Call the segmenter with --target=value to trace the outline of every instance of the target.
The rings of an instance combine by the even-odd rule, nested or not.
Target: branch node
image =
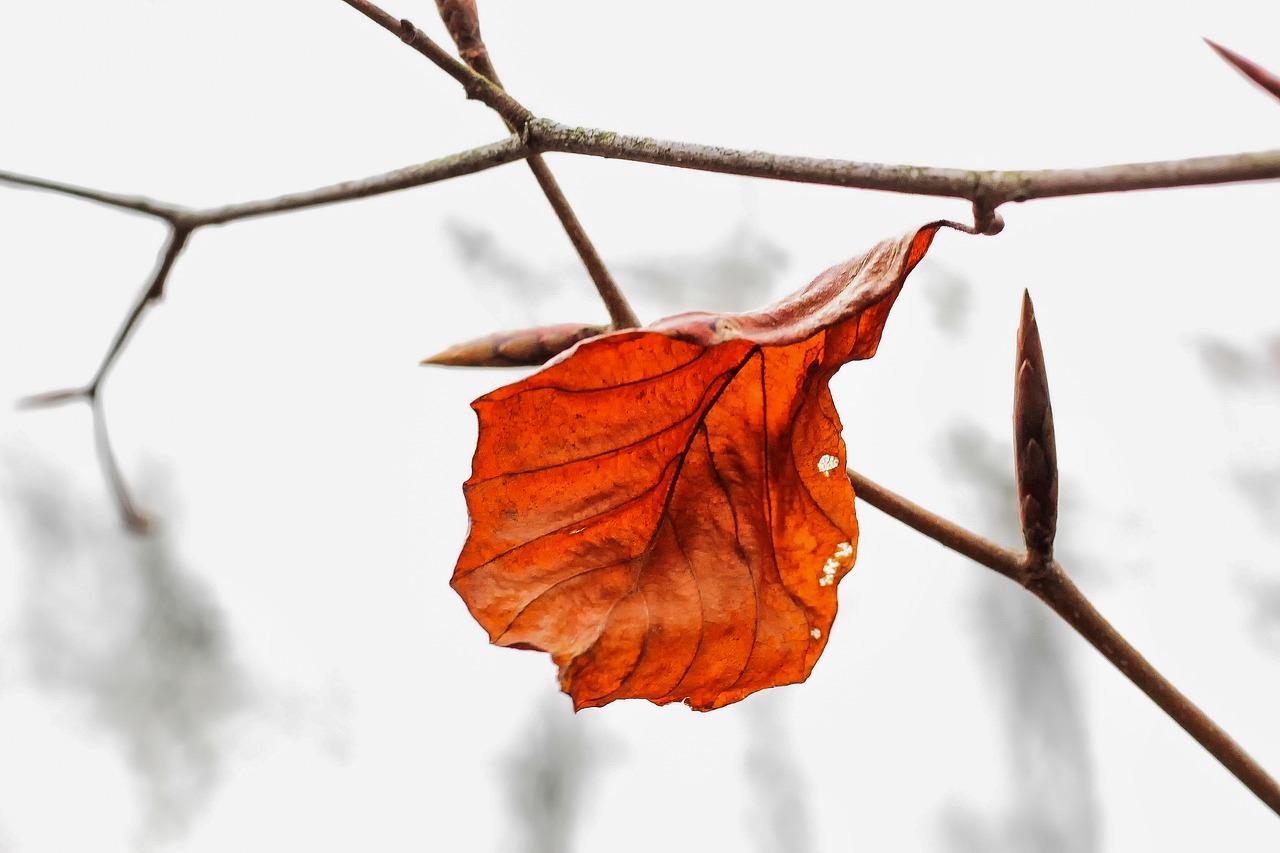
[[[401,18],[399,22],[400,28],[399,38],[406,44],[413,45],[417,37],[418,31],[415,25],[409,20],[405,18]]]
[[[1005,226],[1005,221],[998,211],[998,205],[982,198],[973,200],[974,233],[982,235],[993,236],[1002,232]]]

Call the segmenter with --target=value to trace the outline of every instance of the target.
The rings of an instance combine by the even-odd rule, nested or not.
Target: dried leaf
[[[1206,38],[1205,42],[1222,58],[1250,80],[1276,98],[1280,100],[1280,78],[1245,57]]]
[[[836,584],[853,566],[858,537],[853,490],[844,473],[845,449],[828,382],[842,364],[874,355],[885,321],[907,275],[924,255],[941,223],[933,223],[826,271],[799,293],[754,314],[679,314],[645,329],[617,332],[581,342],[542,371],[476,400],[480,429],[472,476],[464,487],[472,524],[451,584],[498,645],[548,651],[559,668],[561,685],[580,710],[622,698],[645,698],[659,704],[682,700],[702,711],[732,703],[762,688],[805,680],[824,648],[836,611]]]

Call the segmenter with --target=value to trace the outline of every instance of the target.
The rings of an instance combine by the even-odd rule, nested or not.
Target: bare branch
[[[847,474],[854,488],[855,496],[942,545],[988,568],[1018,582],[1017,569],[1021,562],[1019,555],[967,530],[952,522],[927,510],[867,478],[850,468]]]
[[[943,545],[1017,582],[1051,608],[1228,770],[1276,814],[1280,816],[1280,786],[1241,747],[1188,698],[1176,689],[1098,613],[1055,561],[1044,563],[1033,557],[1023,557],[922,508],[851,470],[847,471],[857,497]]]
[[[469,96],[483,101],[501,115],[510,130],[523,139],[533,115],[505,92],[481,36],[475,3],[438,2],[437,7],[451,37],[466,61],[466,66],[459,63],[407,20],[398,20],[368,0],[343,0],[426,56],[461,83]],[[638,327],[639,320],[593,245],[555,178],[541,156],[534,154],[528,158],[529,166],[581,259],[610,315],[613,326],[618,329]]]
[[[480,172],[525,158],[530,152],[518,138],[510,137],[504,140],[423,163],[359,179],[277,197],[228,205],[193,212],[190,219],[196,226],[222,224],[240,220],[375,196]]]
[[[613,328],[618,329],[639,327],[640,323],[624,294],[613,278],[544,159],[537,153],[527,159],[529,167],[583,263],[609,313]],[[437,0],[437,8],[460,54],[471,68],[498,86],[502,84],[481,33],[475,0]],[[509,121],[507,126],[515,132],[523,133],[523,128],[515,128]]]
[[[96,399],[104,379],[127,343],[145,311],[154,303],[162,299],[170,271],[186,244],[191,232],[189,227],[175,227],[164,246],[156,267],[147,285],[139,294],[113,339],[93,378],[86,388],[86,394],[92,399]]]
[[[1045,198],[1280,179],[1280,148],[1266,151],[1089,168],[1012,171],[979,171],[784,155],[626,135],[610,131],[568,126],[537,118],[529,124],[529,144],[540,152],[554,151],[673,167],[786,181],[962,199],[977,202],[990,210],[1006,203]]]
[[[100,466],[116,500],[117,507],[126,526],[131,532],[143,534],[154,529],[151,520],[138,509],[130,494],[112,448],[101,401],[101,387],[110,370],[128,342],[146,310],[163,296],[169,274],[193,230],[185,225],[175,225],[162,251],[155,270],[122,322],[90,382],[82,388],[49,392],[25,398],[18,404],[27,407],[43,407],[83,400],[89,404],[93,414],[95,449]]]
[[[44,179],[0,172],[0,180],[19,186],[54,191],[175,221],[190,229],[369,197],[480,172],[530,156],[530,148],[767,179],[969,200],[977,205],[979,223],[1002,225],[993,209],[1008,202],[1127,191],[1280,180],[1280,149],[1173,160],[1085,168],[1012,171],[981,171],[865,162],[777,154],[625,135],[610,131],[570,127],[543,118],[531,121],[529,147],[514,137],[420,164],[293,194],[199,210],[157,201],[68,185]]]
[[[429,59],[461,84],[469,97],[480,101],[494,110],[514,128],[521,130],[534,115],[500,87],[455,58],[405,19],[397,19],[367,0],[342,0],[350,6],[398,37],[407,44]]]
[[[122,519],[127,529],[134,533],[145,534],[152,532],[154,525],[150,517],[141,512],[132,498],[118,464],[107,428],[106,420],[100,397],[96,395],[89,399],[93,416],[95,449],[99,464],[110,487]]]
[[[189,212],[186,208],[139,196],[129,196],[91,189],[55,181],[0,170],[0,182],[8,183],[19,187],[44,190],[88,200],[114,207],[154,216],[173,223],[185,217]]]
[[[540,155],[534,154],[527,161],[530,168],[587,270],[610,316],[614,329],[634,328],[640,326],[640,321],[595,248],[545,161]]]

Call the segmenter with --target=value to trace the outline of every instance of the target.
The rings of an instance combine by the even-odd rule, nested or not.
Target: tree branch
[[[995,208],[1007,202],[1075,195],[1280,179],[1280,150],[1080,169],[1007,172],[947,169],[792,156],[654,139],[563,125],[546,119],[534,119],[519,103],[473,69],[457,61],[406,22],[400,23],[365,0],[344,0],[405,39],[464,84],[468,92],[499,112],[521,135],[409,167],[292,194],[198,210],[145,197],[113,193],[0,170],[0,183],[54,192],[162,219],[171,226],[171,236],[155,273],[129,311],[88,386],[30,396],[20,404],[35,407],[86,399],[95,409],[95,424],[102,424],[98,390],[151,303],[160,297],[169,274],[190,235],[201,227],[379,195],[490,169],[522,158],[541,164],[537,151],[555,151],[769,179],[964,199],[974,203],[976,231],[994,234],[1003,224]],[[615,326],[635,325],[635,319],[544,164],[533,169],[576,246],[603,297]],[[104,429],[95,426],[104,466],[131,529],[141,529],[140,515],[125,490]],[[978,542],[957,539],[947,545],[999,571],[1002,562]],[[900,519],[914,525],[928,523],[917,506],[915,515]],[[866,482],[861,489],[871,497],[878,487]]]
[[[197,226],[222,224],[245,219],[371,197],[479,172],[522,159],[530,154],[527,146],[517,137],[510,138],[419,164],[359,179],[272,198],[194,211],[188,219]]]
[[[1280,816],[1280,785],[1203,711],[1179,691],[1105,620],[1055,561],[1043,562],[1033,557],[1019,555],[926,510],[850,469],[847,473],[857,497],[943,545],[1007,577],[1031,592],[1063,619],[1275,813]]]
[[[514,128],[521,132],[524,126],[533,118],[533,114],[496,84],[455,58],[405,19],[397,19],[374,4],[365,0],[342,0],[350,6],[402,40],[411,47],[429,59],[463,86],[469,98],[481,101],[500,115]]]
[[[141,291],[112,341],[93,378],[85,389],[86,396],[96,399],[104,380],[130,338],[146,310],[163,297],[169,274],[174,264],[184,248],[192,232],[192,227],[174,227],[160,256],[155,270],[146,287]]]
[[[579,256],[605,305],[615,329],[634,328],[640,325],[639,319],[593,244],[546,162],[540,154],[531,154],[526,162]],[[504,87],[481,34],[475,0],[437,0],[437,8],[460,54],[471,68],[498,86]],[[508,122],[509,129],[523,135],[528,123],[518,128]]]
[[[189,213],[188,209],[140,196],[129,196],[91,189],[69,184],[6,171],[0,171],[0,182],[7,183],[15,186],[44,190],[80,198],[116,208],[128,210],[153,216],[166,220],[172,223]]]
[[[536,151],[568,153],[775,180],[964,199],[994,208],[1006,203],[1045,198],[1280,179],[1280,149],[1174,160],[1123,164],[1091,168],[1008,171],[983,171],[863,162],[777,154],[619,134],[612,131],[566,126],[544,118],[529,122],[529,143]]]
[[[343,0],[421,53],[460,82],[470,97],[477,98],[498,112],[510,130],[523,139],[533,114],[506,93],[481,38],[474,2],[465,6],[438,4],[442,17],[466,64],[457,61],[407,19],[397,19],[367,0]],[[591,241],[551,171],[540,155],[530,154],[527,160],[529,167],[592,279],[616,329],[639,327],[639,320]]]

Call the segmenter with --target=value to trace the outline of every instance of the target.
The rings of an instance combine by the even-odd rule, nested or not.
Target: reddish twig
[[[508,138],[497,142],[426,162],[374,175],[295,193],[197,210],[165,202],[95,190],[21,174],[0,171],[0,182],[22,187],[47,190],[157,217],[174,224],[180,223],[192,230],[208,225],[219,225],[246,219],[371,197],[479,172],[522,159],[530,153],[519,139]]]
[[[113,339],[93,378],[86,389],[86,396],[96,398],[104,380],[133,333],[146,310],[163,297],[168,278],[174,264],[184,248],[193,230],[188,226],[178,226],[173,229],[160,256],[157,266],[147,285],[140,293]]]
[[[481,37],[474,3],[443,2],[438,5],[442,18],[467,65],[458,62],[408,20],[397,19],[367,0],[343,0],[348,4],[389,31],[393,32],[460,82],[471,96],[481,100],[498,112],[510,130],[523,139],[533,115],[505,92]],[[548,166],[540,155],[532,154],[527,159],[529,167],[583,263],[609,313],[612,324],[617,329],[638,327],[639,320],[601,258]]]
[[[1239,54],[1206,38],[1204,41],[1223,59],[1248,79],[1277,99],[1280,99],[1280,77],[1270,72]]]

